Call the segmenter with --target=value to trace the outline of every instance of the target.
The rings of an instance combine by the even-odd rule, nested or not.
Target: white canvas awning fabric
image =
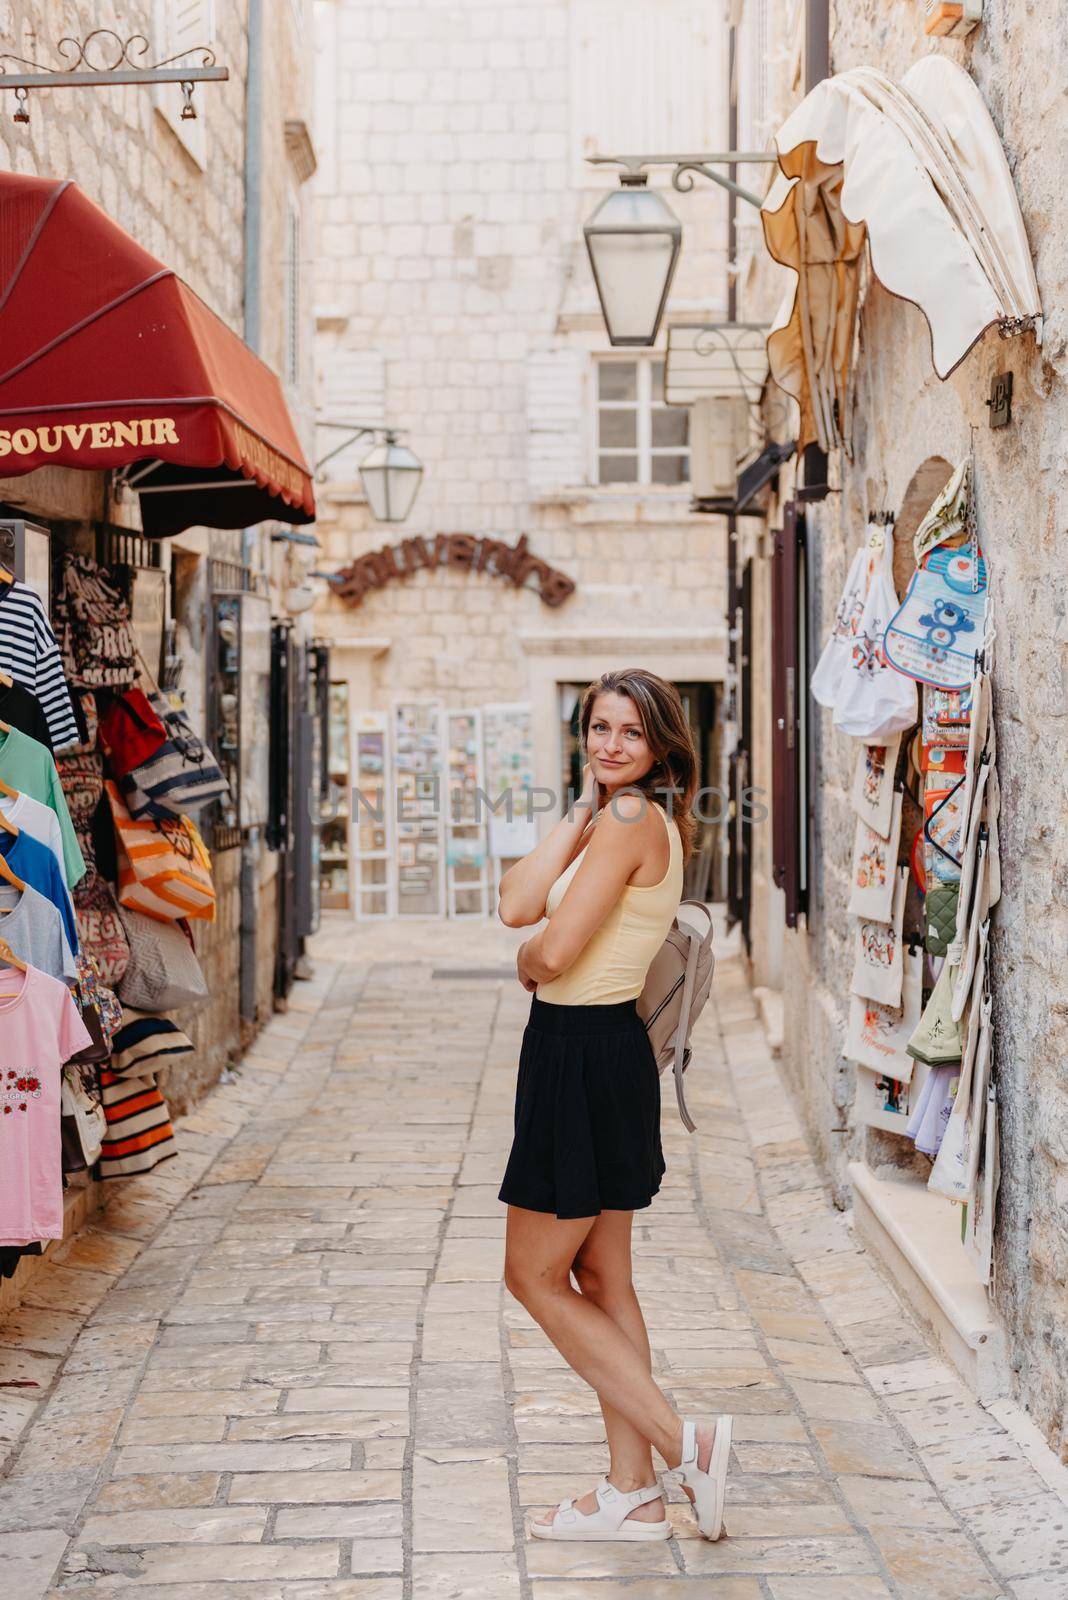
[[[853,350],[865,241],[873,274],[890,292],[917,305],[928,321],[935,372],[944,380],[991,325],[1007,336],[1032,327],[1041,338],[1041,304],[1022,216],[1001,141],[977,87],[967,73],[947,58],[932,54],[913,65],[899,84],[872,68],[854,68],[821,82],[792,113],[775,138],[780,170],[761,208],[768,252],[797,275],[768,332],[771,375],[801,406],[799,448],[814,440],[827,450],[849,443]]]

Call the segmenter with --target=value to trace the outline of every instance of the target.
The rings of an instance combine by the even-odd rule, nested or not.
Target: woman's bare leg
[[[602,1307],[573,1288],[569,1278],[572,1265],[599,1218],[568,1219],[508,1206],[505,1281],[510,1292],[524,1305],[571,1367],[674,1468],[681,1459],[682,1420],[652,1378],[645,1355]]]
[[[632,1212],[604,1211],[597,1217],[571,1268],[582,1295],[607,1314],[637,1350],[647,1370],[651,1370],[651,1355],[644,1317],[633,1286],[631,1268]],[[651,1445],[622,1413],[599,1395],[610,1453],[609,1480],[624,1493],[655,1482]],[[665,1516],[663,1500],[654,1500],[629,1513],[631,1519],[658,1522]],[[587,1515],[597,1509],[596,1494],[592,1491],[576,1501],[577,1510]],[[538,1520],[551,1522],[555,1513],[551,1511]]]

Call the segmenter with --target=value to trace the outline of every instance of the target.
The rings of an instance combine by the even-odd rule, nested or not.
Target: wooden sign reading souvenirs
[[[443,567],[465,568],[502,577],[517,587],[536,587],[541,599],[550,606],[558,606],[575,590],[575,583],[568,576],[529,553],[525,534],[512,547],[495,538],[456,533],[430,537],[414,536],[361,556],[328,579],[335,593],[352,606],[358,604],[369,590],[380,588],[392,580],[407,577],[419,569],[436,570]]]

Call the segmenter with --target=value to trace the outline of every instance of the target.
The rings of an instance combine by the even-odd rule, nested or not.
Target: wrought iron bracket
[[[387,424],[357,424],[317,419],[316,427],[343,431],[347,436],[336,446],[315,462],[314,470],[317,481],[325,481],[320,474],[320,469],[329,461],[360,440],[365,437],[379,438],[388,444],[394,443],[400,435],[408,430],[394,428]]]
[[[778,164],[776,152],[754,152],[729,151],[722,152],[686,154],[598,156],[586,158],[590,165],[609,165],[623,168],[619,178],[625,187],[645,184],[647,168],[672,168],[671,185],[679,192],[688,193],[693,189],[696,176],[702,176],[760,210],[762,199],[736,182],[732,177],[715,169],[725,166],[729,168],[747,164],[761,165]]]
[[[229,80],[229,68],[217,66],[214,53],[208,46],[198,46],[177,56],[146,65],[141,64],[150,47],[146,37],[136,33],[124,38],[110,28],[96,28],[79,40],[69,35],[60,39],[54,48],[63,65],[51,66],[8,52],[0,52],[0,89],[15,93],[14,122],[29,123],[28,97],[30,90],[177,83],[184,91],[181,120],[194,120],[197,115],[193,100],[194,85],[199,82]]]

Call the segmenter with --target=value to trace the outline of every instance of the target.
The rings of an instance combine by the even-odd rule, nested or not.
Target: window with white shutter
[[[579,487],[586,482],[585,457],[586,415],[584,401],[586,358],[582,352],[569,348],[531,352],[527,358],[527,451],[529,492],[534,499],[546,497],[554,490]]]
[[[167,59],[171,65],[178,66],[186,60],[193,65],[202,65],[202,56],[195,51],[214,42],[214,0],[154,0],[154,49],[156,60]],[[206,120],[210,95],[203,92],[203,85],[194,91],[195,119],[182,120],[181,114],[184,98],[180,83],[165,83],[153,87],[156,108],[188,153],[201,169],[205,169],[207,156]]]
[[[582,157],[624,152],[698,151],[724,148],[726,128],[725,62],[720,9],[706,0],[571,0],[571,135],[585,184],[591,181]]]
[[[384,423],[386,406],[385,359],[381,352],[346,349],[336,342],[325,347],[321,357],[319,426],[317,432],[317,459],[321,459],[342,444],[346,437],[345,427],[353,431],[364,425],[380,426]],[[337,483],[357,482],[359,462],[371,447],[371,438],[365,438],[343,447],[323,468],[325,480]],[[325,424],[344,424],[337,427]]]

